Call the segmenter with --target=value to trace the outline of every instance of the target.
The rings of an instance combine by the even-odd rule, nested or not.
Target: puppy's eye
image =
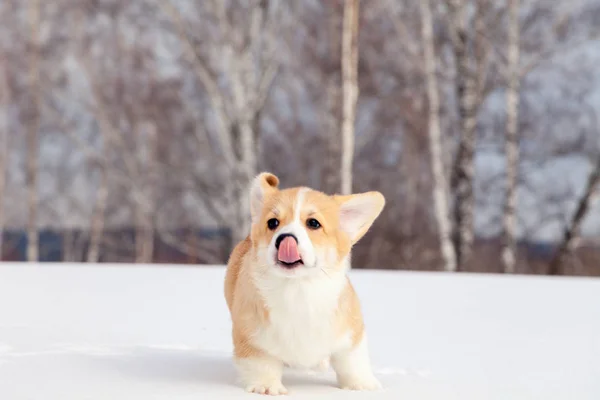
[[[320,222],[317,220],[313,218],[311,218],[306,221],[306,223],[307,227],[314,230],[319,229],[321,226]]]
[[[269,230],[275,230],[279,225],[279,220],[275,218],[272,218],[267,221],[267,225]]]

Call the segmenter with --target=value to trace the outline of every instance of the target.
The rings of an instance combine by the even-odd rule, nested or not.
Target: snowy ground
[[[223,267],[204,268],[29,265],[0,265],[0,400],[95,400],[260,398],[243,392],[237,383],[230,359],[230,324],[222,294]],[[352,276],[364,306],[374,367],[385,388],[380,394],[347,392],[336,389],[332,371],[320,376],[288,371],[284,379],[292,398],[419,399],[501,400],[536,399],[600,399],[600,280],[460,275],[417,273],[352,271]]]

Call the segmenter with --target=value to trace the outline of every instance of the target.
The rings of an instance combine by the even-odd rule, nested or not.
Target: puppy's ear
[[[348,236],[353,244],[360,240],[368,230],[384,208],[385,202],[384,196],[379,192],[372,191],[364,193],[344,196],[334,196],[340,205],[339,214],[340,227]]]
[[[267,172],[263,172],[255,177],[252,183],[250,191],[250,204],[252,220],[254,222],[260,215],[264,202],[265,197],[278,189],[279,181],[278,177],[271,173]]]

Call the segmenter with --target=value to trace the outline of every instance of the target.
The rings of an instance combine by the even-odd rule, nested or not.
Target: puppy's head
[[[303,187],[279,190],[279,178],[269,173],[261,173],[253,181],[250,196],[252,223],[251,238],[257,259],[254,265],[266,273],[273,273],[288,277],[316,276],[344,270],[352,246],[364,235],[381,212],[385,203],[383,195],[378,192],[370,192],[345,196],[330,196],[318,191]]]

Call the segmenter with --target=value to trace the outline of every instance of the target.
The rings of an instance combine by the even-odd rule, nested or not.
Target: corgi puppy
[[[375,390],[381,387],[371,370],[367,341],[359,300],[347,276],[350,265],[350,249],[367,231],[383,209],[386,200],[380,192],[371,192],[346,196],[336,195],[332,196],[304,187],[280,190],[278,176],[264,172],[255,177],[250,190],[251,234],[235,247],[228,262],[225,280],[225,297],[231,316],[235,363],[246,390],[254,393],[274,395],[288,394],[282,382],[282,371],[284,366],[307,368],[323,368],[330,362],[341,388],[353,390]]]

